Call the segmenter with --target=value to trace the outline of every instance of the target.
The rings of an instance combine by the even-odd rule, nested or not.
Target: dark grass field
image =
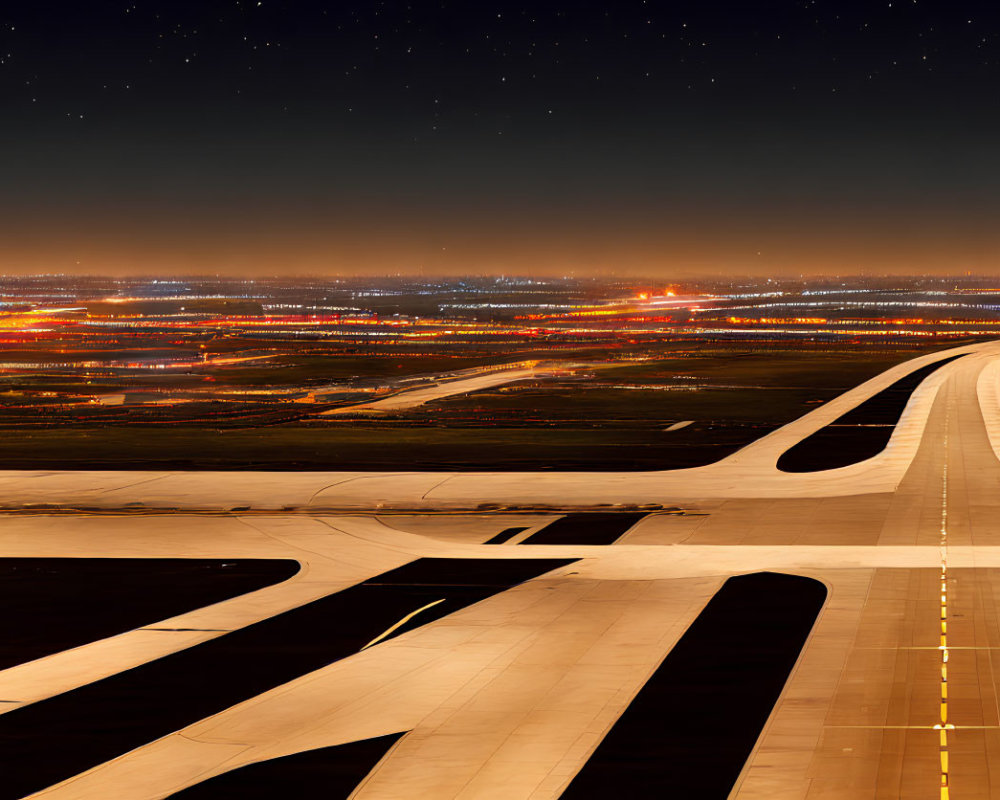
[[[572,563],[577,559],[447,559],[421,558],[358,584],[160,658],[0,715],[0,746],[5,754],[4,779],[0,784],[1,800],[22,798],[313,671],[367,648],[404,614],[433,600],[440,601],[387,634],[393,638],[435,621],[549,571]]]
[[[781,455],[777,462],[778,469],[788,472],[810,472],[844,467],[875,456],[887,446],[894,430],[913,392],[935,372],[962,355],[942,359],[915,370],[869,398],[828,425],[802,440]]]
[[[714,800],[728,797],[774,706],[828,594],[824,584],[811,578],[771,573],[757,573],[729,578],[646,682],[561,796],[569,800],[622,796],[639,800],[681,797],[692,800]]]
[[[653,360],[593,371],[581,378],[537,381],[444,400],[394,416],[286,420],[279,414],[242,421],[237,413],[223,425],[183,418],[184,408],[130,411],[72,419],[63,415],[37,416],[28,421],[0,417],[0,468],[39,469],[430,470],[634,470],[691,467],[714,462],[893,365],[926,352],[956,346],[951,342],[934,347],[869,348],[827,345],[771,345],[763,347],[704,345],[663,348]],[[689,420],[693,423],[677,431],[665,430],[674,423]],[[577,353],[581,361],[602,353]],[[456,368],[465,359],[447,359]]]

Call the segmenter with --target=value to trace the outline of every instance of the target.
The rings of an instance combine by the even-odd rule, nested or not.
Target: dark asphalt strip
[[[512,527],[504,530],[484,542],[484,544],[491,545],[497,545],[505,543],[518,534],[528,529],[527,527]]]
[[[791,473],[811,472],[843,467],[874,457],[884,450],[913,392],[931,373],[966,354],[960,354],[926,365],[895,382],[831,423],[802,440],[783,453],[777,461],[777,469]]]
[[[0,761],[3,765],[0,800],[21,798],[354,653],[391,629],[385,639],[440,618],[556,568],[572,563],[577,559],[428,559],[421,559],[324,598],[108,678],[0,715]],[[393,627],[420,609],[406,624]]]
[[[687,800],[726,800],[775,704],[827,597],[824,584],[804,577],[770,573],[758,573],[728,579],[638,693],[563,794],[563,800],[622,797],[632,800],[683,798]]]
[[[645,516],[648,512],[593,512],[568,514],[527,537],[519,544],[526,545],[611,545]]]
[[[0,558],[0,670],[137,628],[287,580],[300,569],[295,560],[236,559],[72,558]]]
[[[347,797],[405,733],[401,732],[365,740],[302,752],[241,767],[221,774],[172,795],[166,800],[274,800],[278,798],[303,798],[312,797],[334,800]]]

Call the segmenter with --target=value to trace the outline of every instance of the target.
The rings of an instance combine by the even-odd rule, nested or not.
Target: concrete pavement
[[[239,766],[287,754],[409,730],[356,790],[357,798],[555,798],[565,788],[659,663],[729,575],[765,570],[807,575],[827,584],[829,599],[733,791],[737,798],[943,798],[980,798],[1000,796],[1000,679],[993,654],[1000,653],[1000,438],[1000,346],[992,343],[926,356],[898,366],[713,466],[669,472],[625,474],[283,473],[279,474],[6,472],[0,475],[0,504],[12,510],[43,502],[57,509],[8,512],[0,526],[0,556],[296,558],[305,568],[287,582],[164,621],[158,631],[134,630],[0,672],[0,716],[353,585],[416,558],[580,558],[575,562],[266,692],[40,792],[46,798],[159,798]],[[783,451],[913,369],[958,352],[969,354],[932,374],[915,392],[885,452],[845,469],[789,475],[773,466]],[[683,506],[703,516],[651,514],[612,546],[517,544],[553,518],[546,514],[474,514],[480,502],[557,508],[602,503]],[[942,738],[942,641],[947,646],[947,727]],[[501,546],[481,544],[512,525],[528,529]],[[92,513],[52,513],[60,507],[87,506]],[[138,502],[148,513],[111,514]]]

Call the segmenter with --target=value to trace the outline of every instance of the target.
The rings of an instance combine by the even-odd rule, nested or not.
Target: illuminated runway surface
[[[46,655],[25,647],[27,661],[0,671],[0,738],[17,757],[15,772],[0,776],[0,797],[41,789],[45,798],[140,798],[242,796],[240,786],[353,786],[357,798],[585,798],[593,774],[628,797],[645,797],[637,778],[661,748],[684,759],[660,758],[679,797],[725,797],[713,758],[724,758],[738,798],[985,798],[1000,794],[1000,670],[1000,583],[1000,346],[991,343],[938,354],[903,364],[709,468],[638,474],[434,474],[2,473],[0,558],[203,559],[206,565],[300,562],[295,575],[222,589],[203,606],[151,604],[177,616],[131,622],[135,627]],[[783,452],[914,370],[959,353],[915,388],[884,452],[864,462],[831,471],[782,473],[774,465]],[[757,594],[771,603],[711,601],[730,577],[752,572],[802,576],[822,607],[817,615],[801,597],[778,602],[786,584]],[[54,738],[47,753],[46,724],[63,737],[72,726],[110,745],[74,762]],[[183,661],[182,673],[222,683],[218,694],[159,682],[156,671]],[[127,719],[128,697],[140,698],[155,725],[136,734]],[[746,702],[713,703],[713,679],[725,688],[744,680]],[[472,513],[481,504],[520,505],[524,512]],[[774,709],[756,722],[749,712],[751,695]],[[781,645],[776,638],[796,626],[806,638]],[[714,671],[744,659],[756,669]]]

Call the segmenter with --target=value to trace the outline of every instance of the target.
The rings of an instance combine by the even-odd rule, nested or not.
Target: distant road
[[[413,408],[445,397],[477,391],[536,377],[539,371],[535,368],[514,369],[493,371],[467,378],[447,381],[404,391],[383,399],[338,408],[323,412],[320,416],[351,414],[362,412],[386,413]],[[551,368],[544,371],[551,372]]]

